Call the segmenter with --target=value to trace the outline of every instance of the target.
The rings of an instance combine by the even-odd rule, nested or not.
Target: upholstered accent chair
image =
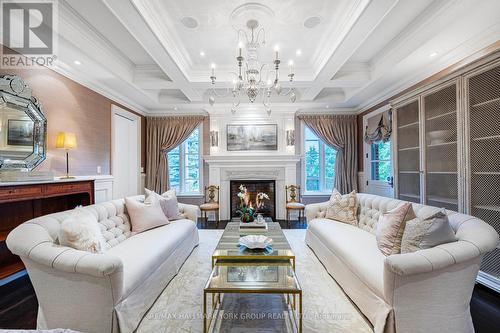
[[[205,187],[205,203],[199,206],[202,213],[202,217],[203,217],[205,221],[208,221],[207,212],[213,211],[216,212],[216,223],[218,223],[220,217],[219,194],[219,186],[214,185],[210,185]]]
[[[299,215],[298,216],[299,222],[304,215],[305,205],[300,202],[300,186],[296,185],[287,185],[285,187],[286,209],[286,219],[288,224],[290,220],[290,211],[298,210]]]

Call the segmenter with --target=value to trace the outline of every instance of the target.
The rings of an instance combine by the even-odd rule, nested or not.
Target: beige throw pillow
[[[407,222],[402,238],[401,249],[401,253],[408,253],[417,251],[423,249],[431,248],[438,245],[450,242],[456,241],[455,233],[450,224],[444,207],[424,218],[415,218]]]
[[[70,212],[68,217],[62,221],[58,237],[60,245],[71,247],[75,249],[95,253],[101,253],[103,250],[105,241],[100,229],[97,218],[91,213],[81,208],[77,208]]]
[[[125,203],[128,214],[130,218],[133,232],[142,232],[157,227],[168,224],[169,221],[163,212],[161,208],[159,200],[154,196],[148,196],[143,203],[133,198],[125,197]]]
[[[342,195],[334,188],[326,211],[326,218],[331,219],[350,224],[356,226],[358,225],[357,216],[357,211],[358,205],[357,200],[356,191],[352,191],[350,194]]]
[[[387,212],[380,215],[376,228],[376,234],[377,246],[384,255],[388,256],[393,254],[397,254],[401,252],[401,244],[406,222],[416,217],[411,204],[407,202]]]

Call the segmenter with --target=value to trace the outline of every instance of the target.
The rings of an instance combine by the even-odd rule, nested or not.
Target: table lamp
[[[56,148],[61,149],[65,149],[66,151],[66,176],[60,178],[63,179],[69,179],[74,178],[76,177],[70,176],[69,175],[69,150],[77,147],[76,138],[76,137],[75,133],[65,132],[59,132],[56,139]]]

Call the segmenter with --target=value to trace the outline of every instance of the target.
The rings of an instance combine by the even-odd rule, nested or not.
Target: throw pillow
[[[427,249],[445,243],[456,241],[455,233],[450,224],[444,207],[424,218],[415,218],[407,222],[402,238],[401,253],[408,253],[417,251],[421,249]]]
[[[326,218],[335,220],[357,226],[358,223],[357,218],[357,210],[358,206],[357,201],[356,191],[352,191],[350,194],[342,195],[334,188],[326,211]]]
[[[411,203],[405,201],[405,203],[387,212],[380,215],[376,228],[376,236],[377,246],[384,255],[388,256],[393,254],[397,254],[401,252],[401,244],[406,222],[416,217],[413,211]]]
[[[95,253],[101,253],[104,248],[104,240],[98,222],[97,217],[85,210],[80,208],[77,208],[70,212],[68,217],[62,221],[59,231],[58,239],[60,245],[71,247],[75,249]]]
[[[178,201],[175,188],[174,188],[164,192],[161,196],[166,199],[168,200],[163,203],[162,207],[164,210],[166,215],[169,220],[175,220],[181,218],[181,214],[180,214],[178,205]]]
[[[161,208],[159,200],[154,196],[148,196],[143,203],[133,198],[125,198],[125,205],[130,218],[133,232],[142,232],[157,227],[168,224],[169,221],[163,212]]]

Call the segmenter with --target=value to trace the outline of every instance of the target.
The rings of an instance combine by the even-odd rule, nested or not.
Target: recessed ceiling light
[[[328,105],[326,105],[326,108],[329,109],[331,107]]]
[[[321,23],[321,18],[317,16],[313,16],[308,18],[303,22],[304,27],[311,29],[315,27]]]
[[[434,56],[438,55],[438,52],[432,52],[432,54],[431,52],[429,56],[432,57],[436,57]]]
[[[301,49],[297,49],[296,52],[296,56],[301,56],[302,54],[302,53]]]
[[[201,57],[205,57],[205,52],[204,51],[200,51],[200,55]]]
[[[198,21],[193,17],[187,16],[185,17],[184,17],[180,20],[181,22],[186,28],[193,29],[198,27]]]
[[[173,109],[174,111],[178,111],[178,107],[176,106],[174,106]]]
[[[74,64],[79,65],[83,64],[78,60],[76,60],[75,59]]]

